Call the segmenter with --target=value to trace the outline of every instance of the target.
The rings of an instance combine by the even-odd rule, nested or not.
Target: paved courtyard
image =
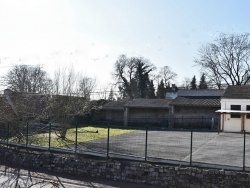
[[[178,162],[183,162],[190,163],[191,141],[191,131],[148,131],[147,149],[146,146],[146,132],[141,130],[117,136],[111,137],[109,141],[109,154],[114,156],[121,155],[132,156],[142,158],[146,155],[149,160],[156,160],[160,161],[165,160],[170,160]],[[221,133],[219,134],[215,132],[197,132],[193,131],[192,154],[192,162],[220,165],[227,165],[235,167],[243,167],[244,134],[238,133]],[[77,145],[80,151],[92,151],[106,153],[107,151],[107,139],[101,139]],[[250,167],[250,135],[246,134],[246,143],[245,166]]]
[[[77,144],[77,153],[87,153],[96,155],[107,156],[107,152],[110,157],[116,157],[134,159],[145,160],[145,155],[148,161],[162,162],[189,165],[191,156],[192,165],[196,165],[210,167],[221,167],[218,165],[228,166],[229,169],[242,170],[244,162],[244,134],[240,133],[229,133],[223,132],[219,134],[217,132],[193,131],[192,140],[192,151],[191,148],[191,130],[184,131],[176,130],[172,131],[166,130],[157,130],[159,131],[149,130],[147,135],[145,130],[134,130],[136,131],[116,136],[109,137],[109,146],[108,143],[108,138],[105,138]],[[250,171],[250,134],[246,134],[245,145],[245,167]],[[62,148],[62,147],[57,148],[57,150],[67,149],[70,152],[75,152],[76,147],[75,143],[70,145]],[[46,150],[49,148],[44,147],[40,149]],[[40,147],[34,145],[28,147]],[[113,132],[111,128],[109,132]]]

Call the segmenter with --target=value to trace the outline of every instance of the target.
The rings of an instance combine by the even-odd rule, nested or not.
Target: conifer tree
[[[108,98],[109,101],[114,101],[115,100],[114,96],[113,89],[111,88]]]
[[[206,80],[205,74],[203,73],[200,79],[199,88],[200,89],[207,89],[208,88]]]
[[[152,99],[156,98],[155,94],[155,90],[153,82],[153,80],[152,80],[148,83],[147,94],[147,98],[151,98]]]
[[[147,92],[147,86],[149,82],[149,72],[153,70],[149,69],[151,70],[148,70],[148,67],[145,62],[144,62],[139,59],[137,59],[137,66],[135,76],[136,82],[137,80],[138,97],[141,98],[146,98]]]
[[[160,99],[164,99],[165,97],[165,89],[163,80],[162,79],[159,85],[158,84],[157,93],[157,98]]]
[[[194,78],[193,76],[191,83],[190,84],[190,89],[192,90],[197,89],[196,78],[194,74]]]

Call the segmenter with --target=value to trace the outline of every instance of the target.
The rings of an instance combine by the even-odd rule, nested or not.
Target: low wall
[[[14,149],[1,147],[0,154],[0,163],[8,165],[8,164],[15,165],[19,167],[24,167],[49,170],[51,171],[69,174],[85,177],[104,178],[115,180],[121,180],[131,182],[142,183],[172,187],[250,187],[250,173],[231,171],[227,171],[215,169],[206,169],[191,167],[186,167],[162,165],[153,164],[141,162],[128,161],[84,156],[75,154],[76,155],[68,154],[58,154],[47,152],[28,150],[24,150],[13,148]]]

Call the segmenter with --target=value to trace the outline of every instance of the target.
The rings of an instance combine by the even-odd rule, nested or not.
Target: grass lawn
[[[108,134],[108,128],[103,128],[88,126],[89,127],[84,127],[78,128],[77,135],[77,142],[79,143],[86,142],[94,140],[103,138],[107,138]],[[59,139],[55,132],[51,132],[51,147],[61,147],[73,144],[75,144],[76,132],[76,128],[72,128],[67,131],[66,138],[66,140]],[[29,137],[29,143],[34,145],[45,146],[49,146],[49,133],[45,133],[41,134],[37,134]],[[128,133],[135,131],[133,130],[128,129],[110,128],[110,129],[110,136],[115,136]]]

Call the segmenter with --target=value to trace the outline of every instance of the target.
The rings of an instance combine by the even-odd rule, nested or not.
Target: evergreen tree
[[[190,84],[190,89],[192,90],[197,89],[196,79],[195,75],[192,79],[192,80]]]
[[[115,100],[114,96],[113,89],[111,88],[108,98],[109,101],[114,101]]]
[[[155,94],[155,90],[153,82],[153,80],[152,80],[148,83],[147,94],[147,98],[151,98],[152,99],[156,98]]]
[[[136,78],[132,78],[131,81],[130,85],[131,89],[131,92],[134,97],[135,98],[139,98],[138,83]]]
[[[205,74],[203,73],[200,79],[199,88],[200,89],[207,89],[208,88],[206,80]]]
[[[115,70],[113,74],[114,75],[116,79],[116,83],[123,98],[128,98],[132,99],[137,98],[146,98],[147,92],[147,86],[149,82],[149,78],[150,72],[151,72],[155,69],[154,65],[150,63],[150,61],[142,57],[134,57],[128,58],[124,55],[121,55],[115,64]]]
[[[173,90],[172,89],[170,85],[170,82],[166,83],[168,84],[164,84],[165,86],[165,92],[169,92]]]
[[[147,92],[147,86],[149,82],[149,75],[148,75],[151,70],[152,69],[148,70],[148,66],[142,61],[139,59],[137,59],[137,64],[135,78],[137,82],[138,92],[138,97],[141,98],[146,98]]]
[[[157,98],[160,99],[164,99],[165,97],[165,89],[163,80],[162,79],[159,85],[158,84],[157,93]]]

